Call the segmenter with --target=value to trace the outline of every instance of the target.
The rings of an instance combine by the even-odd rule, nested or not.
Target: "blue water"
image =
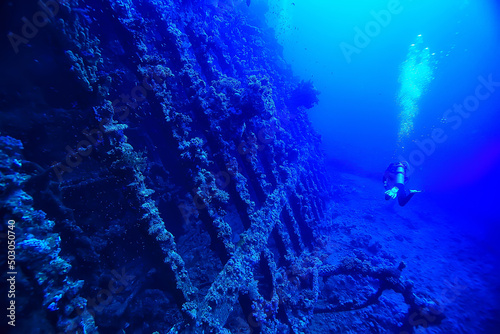
[[[304,78],[312,80],[321,93],[319,104],[308,113],[314,125],[322,136],[325,154],[332,164],[378,178],[390,162],[399,158],[412,159],[416,168],[411,178],[411,185],[424,191],[424,196],[432,198],[457,219],[456,224],[478,235],[488,234],[491,242],[495,242],[499,236],[500,211],[498,207],[500,179],[500,86],[500,65],[499,6],[493,1],[389,1],[385,0],[357,1],[348,4],[338,1],[298,1],[292,2],[276,1],[275,7],[286,8],[279,13],[287,15],[286,23],[276,15],[269,20],[278,26],[286,26],[277,34],[284,48],[285,59],[291,64],[294,72]],[[397,98],[402,86],[409,82],[398,82],[410,48],[420,37],[423,48],[429,48],[432,78],[416,103],[418,111],[413,120],[414,125],[401,146],[398,134],[402,126],[401,114],[403,110]],[[451,112],[448,124],[442,121],[445,112],[456,104],[463,104],[469,95],[475,95],[475,89],[481,83],[478,77],[489,78],[498,83],[491,93],[476,106],[468,100],[473,110],[467,118]],[[433,145],[428,141],[435,128],[440,128],[440,142]],[[356,37],[359,30],[365,32],[369,30],[368,41],[358,40],[360,48],[356,48]],[[342,50],[343,42],[357,49]],[[428,143],[421,149],[415,142]]]

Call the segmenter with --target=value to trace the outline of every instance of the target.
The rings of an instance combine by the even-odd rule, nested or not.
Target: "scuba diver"
[[[387,169],[384,174],[383,179],[384,186],[386,190],[385,195],[386,200],[398,198],[399,206],[405,206],[415,193],[422,192],[417,190],[409,190],[408,195],[406,192],[405,185],[408,181],[409,178],[406,176],[409,166],[408,162],[404,161],[404,162],[391,163]]]

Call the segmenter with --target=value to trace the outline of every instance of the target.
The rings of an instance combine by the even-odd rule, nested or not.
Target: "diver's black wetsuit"
[[[398,202],[400,206],[405,206],[412,197],[413,197],[414,193],[407,193],[404,184],[408,182],[408,178],[406,175],[407,170],[407,166],[401,163],[391,163],[385,172],[383,179],[383,182],[387,184],[385,184],[385,189],[388,190],[394,188],[392,187],[396,187],[399,189],[397,193]],[[398,181],[398,173],[402,173],[397,170],[401,165],[405,168],[403,173],[404,179],[404,183]],[[387,200],[391,199],[390,195],[385,194],[385,199]]]

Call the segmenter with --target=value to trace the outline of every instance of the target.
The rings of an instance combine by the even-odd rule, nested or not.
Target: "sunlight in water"
[[[418,112],[418,104],[419,100],[433,78],[433,66],[432,55],[429,49],[423,47],[422,35],[418,35],[415,43],[410,46],[405,62],[401,65],[401,72],[399,77],[400,87],[398,95],[398,103],[401,108],[400,119],[401,122],[398,137],[398,141],[401,146],[404,139],[409,137],[413,130],[414,119]]]

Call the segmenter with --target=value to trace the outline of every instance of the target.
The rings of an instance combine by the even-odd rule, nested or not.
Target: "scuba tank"
[[[405,178],[405,168],[403,164],[401,163],[396,166],[396,184],[404,184]]]

